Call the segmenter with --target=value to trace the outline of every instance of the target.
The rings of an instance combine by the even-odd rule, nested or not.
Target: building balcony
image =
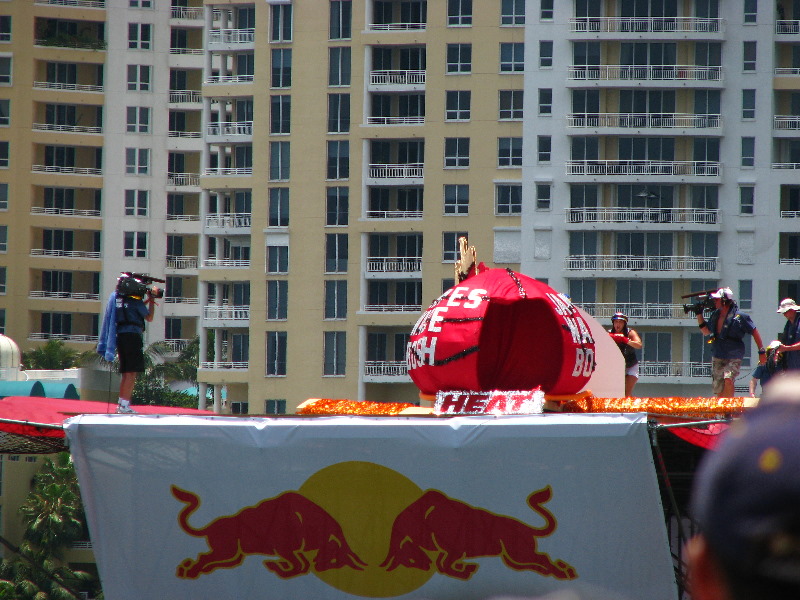
[[[177,187],[194,187],[199,186],[199,175],[194,173],[177,173],[169,172],[167,175],[167,185]]]
[[[250,260],[248,259],[213,258],[208,258],[203,261],[203,268],[234,268],[245,269],[250,267]]]
[[[227,230],[234,229],[243,230],[237,233],[246,234],[250,228],[252,218],[251,213],[212,213],[205,216],[205,226],[206,230],[213,229]]]
[[[780,131],[795,131],[800,130],[800,116],[790,115],[776,115],[773,120],[773,129]]]
[[[775,163],[772,163],[771,166],[772,169],[781,170],[795,170],[800,169],[800,162],[779,162]]]
[[[218,370],[230,369],[235,370],[247,370],[249,365],[248,361],[200,361],[199,369]]]
[[[187,349],[192,340],[188,339],[172,338],[174,339],[165,339],[161,341],[167,348],[169,353],[174,354],[178,354],[183,351]]]
[[[167,269],[178,270],[196,270],[198,267],[198,256],[181,256],[167,255],[165,265]]]
[[[250,305],[224,305],[220,306],[214,305],[208,305],[203,308],[203,319],[207,321],[236,322],[244,324],[250,320]],[[225,324],[215,326],[226,326]]]
[[[783,218],[800,218],[800,211],[796,210],[781,210],[780,213],[780,217]]]
[[[31,170],[35,172],[55,174],[90,175],[91,176],[102,176],[102,169],[96,168],[48,165],[32,165]]]
[[[403,117],[399,116],[373,116],[367,117],[367,125],[382,125],[386,126],[391,125],[417,125],[425,123],[425,115],[420,116],[407,116]]]
[[[721,175],[722,163],[709,161],[672,161],[650,160],[581,160],[566,162],[566,174],[578,176],[583,175],[616,176],[629,175],[642,176],[700,176],[704,177]]]
[[[673,362],[651,361],[639,361],[639,373],[640,381],[644,378],[668,378],[672,380],[676,378],[701,378],[708,379],[711,375],[711,367],[710,362]]]
[[[168,131],[168,138],[181,138],[198,139],[202,137],[201,132],[197,131],[187,131],[172,130]]]
[[[169,49],[169,55],[196,56],[202,56],[204,51],[202,48],[173,47]]]
[[[199,222],[200,218],[200,215],[184,214],[166,214],[166,221],[193,222]]]
[[[709,129],[719,129],[722,125],[721,114],[637,113],[578,113],[567,115],[567,126],[571,128],[645,128],[660,129],[664,128]]]
[[[418,313],[422,310],[422,306],[418,304],[412,305],[390,304],[368,304],[363,307],[363,312],[374,313],[395,313],[399,312]]]
[[[64,48],[80,50],[105,51],[107,46],[106,42],[101,39],[89,36],[67,35],[58,35],[34,40],[34,45],[42,47]]]
[[[366,269],[368,273],[421,273],[422,267],[422,257],[367,257],[366,262]]]
[[[164,304],[173,305],[198,305],[198,298],[194,297],[174,296],[164,296],[163,300]]]
[[[101,258],[101,253],[93,251],[67,250],[51,249],[30,249],[30,256],[62,257],[67,258],[92,259],[97,259]]]
[[[570,19],[570,31],[578,33],[719,33],[723,31],[724,20],[719,18],[675,17],[583,17]]]
[[[171,6],[171,13],[170,17],[173,19],[196,20],[203,20],[203,7],[187,7]]]
[[[793,35],[800,34],[800,20],[776,20],[775,33],[779,35]]]
[[[39,5],[45,5],[69,7],[81,8],[104,9],[106,8],[105,0],[35,0],[34,4]]]
[[[426,70],[375,70],[370,72],[369,77],[369,86],[377,88],[385,88],[390,86],[394,87],[419,89],[426,84]]]
[[[718,257],[678,256],[646,256],[624,255],[572,255],[566,257],[564,263],[564,269],[568,271],[620,271],[629,272],[634,271],[657,272],[690,272],[707,273],[716,271],[718,267]]]
[[[408,164],[370,164],[368,168],[368,177],[375,180],[388,179],[399,180],[423,179],[424,175],[424,167],[423,163],[410,163]]]
[[[60,292],[41,290],[31,290],[29,293],[29,298],[36,299],[60,299],[86,301],[99,301],[99,294],[92,293],[70,292],[58,291]]]
[[[782,265],[791,265],[795,266],[800,265],[800,258],[794,257],[780,257],[778,262]]]
[[[30,211],[31,214],[42,215],[67,216],[84,217],[101,217],[101,211],[97,210],[65,209],[67,208],[49,208],[33,206]]]
[[[253,130],[253,121],[241,121],[239,122],[221,122],[208,124],[206,128],[206,133],[207,141],[212,142],[216,142],[229,140],[244,141],[252,140]]]
[[[169,103],[176,104],[186,104],[184,103],[198,104],[202,104],[202,96],[201,92],[193,90],[170,90],[169,95]]]
[[[643,208],[621,207],[586,207],[584,208],[567,208],[565,215],[566,223],[622,223],[697,224],[706,225],[718,223],[719,213],[718,209],[672,208]]]
[[[33,87],[37,89],[42,89],[62,91],[88,92],[97,93],[104,93],[104,86],[100,85],[70,83],[66,83],[43,81],[34,81]]]
[[[774,75],[779,76],[800,76],[800,68],[796,67],[778,67],[774,69]]]
[[[254,74],[243,74],[241,75],[214,75],[207,77],[204,81],[205,84],[249,84],[254,82]]]
[[[397,31],[422,31],[426,30],[426,23],[410,22],[393,22],[389,23],[368,23],[368,30],[374,32]]]
[[[387,382],[412,381],[408,375],[408,370],[406,361],[365,361],[363,370],[364,380],[367,382],[372,382],[376,383]]]
[[[35,123],[31,126],[33,130],[42,131],[47,131],[63,133],[99,134],[103,134],[103,127],[96,126],[98,127],[70,125],[60,125],[39,123]]]
[[[423,218],[423,211],[421,210],[408,211],[392,210],[379,211],[373,210],[368,210],[366,214],[366,219],[385,220],[395,219],[398,220],[419,220]]]
[[[682,304],[658,303],[598,303],[582,303],[578,306],[597,319],[608,319],[616,312],[624,312],[630,319],[643,320],[675,320],[688,318],[682,307]],[[686,322],[691,325],[697,324],[691,314],[691,320]]]
[[[54,339],[69,342],[78,342],[97,343],[99,340],[98,336],[94,335],[67,334],[61,333],[37,332],[32,332],[28,334],[28,340],[50,340]]]
[[[722,66],[672,65],[602,65],[580,66],[573,65],[568,68],[568,80],[579,81],[685,81],[722,82]]]
[[[210,51],[218,51],[232,48],[237,50],[244,49],[249,49],[254,47],[255,35],[255,30],[252,28],[236,29],[224,28],[226,29],[212,29],[208,31],[207,42],[207,46]]]
[[[253,173],[253,167],[225,167],[227,168],[218,167],[216,168],[205,168],[201,176],[210,177],[232,177],[251,176]]]

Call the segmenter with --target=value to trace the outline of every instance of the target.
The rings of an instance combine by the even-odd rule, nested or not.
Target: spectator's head
[[[692,497],[692,510],[702,532],[690,542],[688,549],[691,592],[693,600],[779,600],[800,598],[800,375],[786,375],[767,387],[759,406],[732,425],[718,448],[705,457],[697,473]]]
[[[800,306],[798,306],[792,298],[786,298],[781,301],[779,306],[776,312],[783,314],[788,320],[793,320],[799,309],[800,311]]]
[[[734,295],[732,290],[728,287],[723,287],[710,294],[709,297],[718,302],[714,302],[716,306],[731,304],[734,302]]]

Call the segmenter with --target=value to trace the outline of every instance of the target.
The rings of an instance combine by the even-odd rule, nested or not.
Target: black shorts
[[[140,373],[145,371],[143,348],[143,338],[141,334],[130,332],[125,333],[117,333],[117,350],[120,365],[119,372],[122,373],[133,372]]]

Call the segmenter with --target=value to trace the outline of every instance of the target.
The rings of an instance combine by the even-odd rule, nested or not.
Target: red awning
[[[678,437],[694,445],[707,449],[714,449],[720,440],[722,433],[730,426],[725,423],[714,423],[702,428],[679,427],[671,428],[670,431]]]

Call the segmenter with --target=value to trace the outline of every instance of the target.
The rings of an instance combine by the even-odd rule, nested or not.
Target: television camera
[[[695,315],[701,314],[706,310],[713,310],[715,307],[714,300],[709,295],[717,290],[715,289],[684,295],[680,297],[685,298],[695,298],[694,303],[681,305],[685,314],[693,313]]]
[[[164,289],[154,285],[154,282],[166,283],[166,280],[153,277],[145,274],[130,272],[122,272],[118,280],[116,289],[118,294],[125,296],[129,296],[143,298],[145,294],[149,294],[153,298],[163,298],[164,294]]]

